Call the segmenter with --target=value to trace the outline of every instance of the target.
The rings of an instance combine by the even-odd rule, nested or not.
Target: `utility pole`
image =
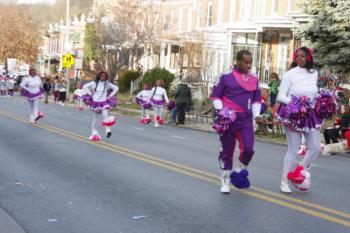
[[[70,52],[69,49],[70,49],[69,46],[70,28],[70,0],[66,0],[66,46],[65,50],[66,54]],[[67,101],[69,101],[70,85],[69,68],[66,68],[67,86]]]

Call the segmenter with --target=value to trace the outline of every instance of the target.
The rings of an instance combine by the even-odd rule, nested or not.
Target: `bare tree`
[[[37,57],[38,53],[38,49],[40,44],[40,35],[38,29],[38,22],[34,20],[32,16],[28,13],[24,7],[19,5],[1,5],[0,8],[0,53],[0,60],[4,62],[6,61],[6,58],[15,58],[24,62],[32,64],[36,62]]]
[[[152,4],[145,4],[141,1],[133,0],[119,0],[116,5],[111,5],[105,6],[99,14],[95,23],[98,25],[96,31],[99,35],[100,40],[100,46],[102,53],[97,59],[108,72],[113,79],[122,67],[133,65],[134,57],[141,57],[144,46],[153,40],[159,24],[158,8]]]

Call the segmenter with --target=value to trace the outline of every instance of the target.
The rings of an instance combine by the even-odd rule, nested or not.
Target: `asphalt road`
[[[0,98],[0,205],[28,233],[155,233],[178,232],[219,233],[224,232],[249,233],[253,232],[262,233],[341,233],[350,232],[350,156],[319,157],[315,162],[311,172],[312,178],[312,188],[309,192],[294,191],[292,195],[285,195],[278,192],[285,146],[268,143],[256,142],[256,153],[250,168],[250,179],[253,187],[245,191],[239,191],[233,188],[230,195],[223,195],[219,192],[218,167],[217,157],[219,145],[217,135],[167,126],[160,128],[138,125],[138,121],[129,117],[117,116],[118,121],[111,139],[103,138],[102,143],[93,143],[87,139],[90,134],[91,115],[89,111],[78,112],[74,108],[41,104],[46,116],[38,125],[28,124],[28,106],[23,98]],[[102,126],[99,134],[104,136]]]

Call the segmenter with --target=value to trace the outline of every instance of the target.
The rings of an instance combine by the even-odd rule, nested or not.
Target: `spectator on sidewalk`
[[[53,84],[53,90],[54,100],[55,104],[58,104],[59,102],[59,84],[58,77],[56,77]]]
[[[191,105],[191,91],[187,84],[186,84],[182,81],[179,85],[177,89],[174,94],[175,98],[176,107],[178,119],[177,120],[177,124],[184,124],[185,120],[185,112]]]
[[[349,130],[350,118],[350,107],[348,106],[342,106],[342,115],[340,119],[338,117],[336,120],[333,127],[329,127],[325,129],[323,133],[326,145],[327,144],[334,143],[338,143],[338,139],[340,135],[344,135],[348,142],[348,146],[349,144],[350,138],[350,134],[346,134]]]
[[[270,103],[272,109],[275,106],[276,98],[278,94],[278,89],[280,84],[278,75],[276,74],[278,73],[272,73],[270,76],[271,81],[270,81],[269,85],[270,89]]]
[[[48,99],[50,94],[51,86],[50,79],[48,78],[46,78],[44,84],[43,83],[43,88],[45,92],[45,104],[48,104]]]
[[[59,104],[64,106],[65,104],[66,98],[66,94],[67,88],[66,79],[64,78],[63,77],[60,81],[59,85],[58,83],[59,95]]]

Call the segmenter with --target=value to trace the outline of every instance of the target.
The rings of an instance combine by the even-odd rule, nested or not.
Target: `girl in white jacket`
[[[153,87],[150,93],[151,93],[148,99],[148,102],[150,102],[152,106],[154,113],[155,127],[159,127],[159,126],[164,124],[163,116],[165,103],[168,104],[169,100],[166,91],[163,87],[164,85],[164,81],[162,80],[158,80],[156,86],[157,87]]]
[[[297,128],[288,123],[288,119],[280,118],[283,114],[281,109],[283,105],[285,106],[291,103],[292,99],[292,96],[298,97],[306,97],[310,99],[311,103],[314,103],[318,93],[317,85],[318,75],[317,71],[313,69],[313,59],[311,50],[305,47],[301,47],[295,51],[293,58],[292,68],[285,74],[280,86],[277,100],[282,103],[277,113],[280,119],[285,123],[284,128],[287,137],[288,145],[288,149],[284,160],[284,164],[280,189],[284,193],[291,193],[291,190],[289,186],[289,181],[292,181],[289,173],[291,173],[293,169],[293,165],[301,143],[302,133],[305,137],[305,141],[308,148],[308,153],[303,158],[293,173],[298,172],[301,184],[295,187],[302,190],[308,189],[310,183],[310,176],[309,169],[312,161],[319,155],[321,142],[320,135],[320,128],[322,125],[322,121],[315,114],[308,114],[305,124]]]
[[[30,121],[31,123],[35,123],[41,118],[44,116],[44,112],[39,111],[39,108],[38,103],[39,99],[43,97],[43,89],[41,88],[42,82],[41,78],[36,75],[36,70],[32,67],[29,71],[29,76],[22,81],[20,85],[22,89],[22,95],[26,97],[28,101],[30,109]]]
[[[96,80],[86,84],[83,87],[84,91],[89,95],[84,95],[84,102],[88,104],[93,113],[92,122],[92,134],[89,139],[95,141],[100,141],[101,139],[97,129],[97,117],[101,114],[103,119],[102,124],[105,128],[106,132],[106,137],[109,138],[112,136],[111,128],[116,122],[115,117],[109,116],[109,110],[116,106],[116,101],[115,96],[119,89],[117,86],[108,81],[108,75],[105,71],[101,71],[96,75]]]

